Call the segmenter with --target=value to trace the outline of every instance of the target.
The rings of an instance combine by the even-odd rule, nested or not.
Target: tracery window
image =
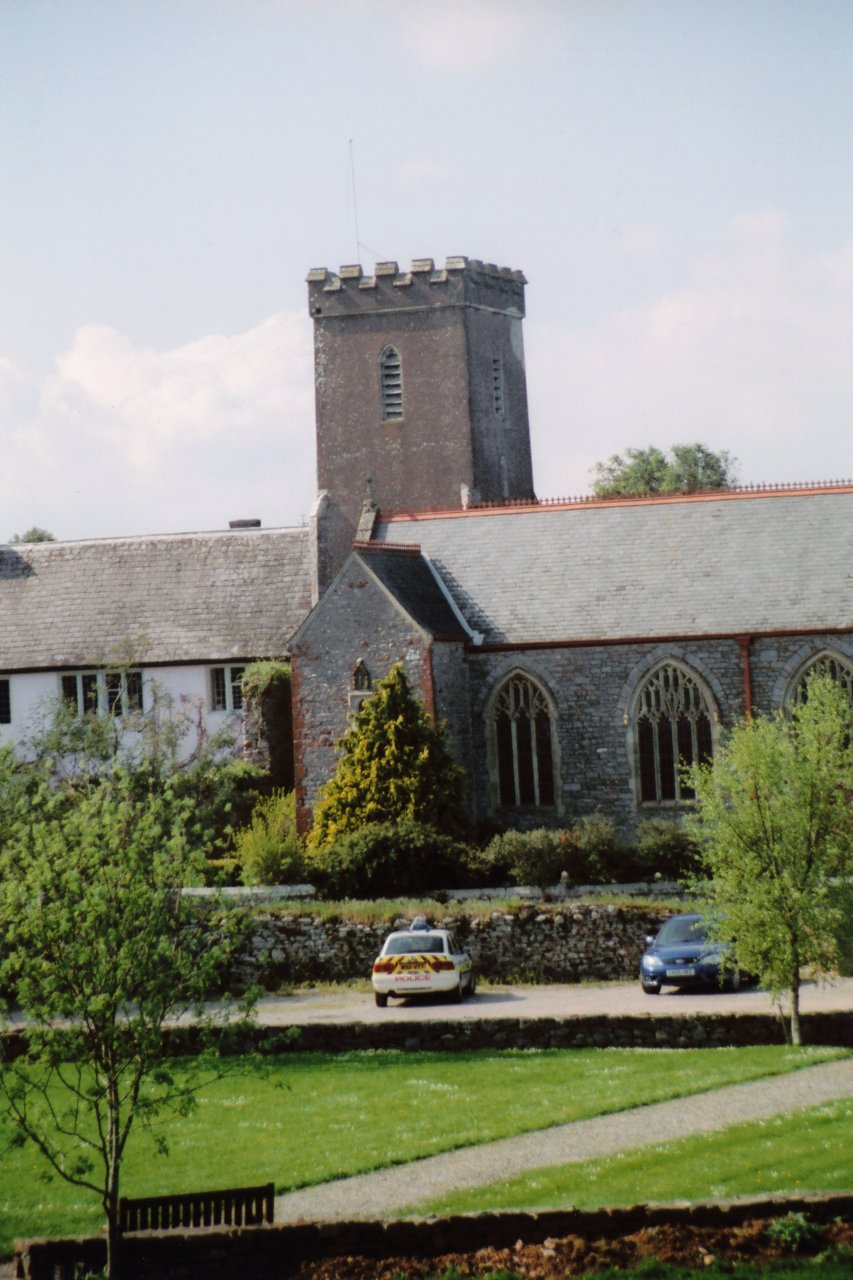
[[[713,755],[711,712],[706,696],[695,677],[675,663],[664,663],[651,674],[640,691],[636,706],[635,725],[639,770],[640,798],[643,803],[678,802],[693,799],[695,793],[680,778],[682,767],[704,762]]]
[[[497,695],[493,710],[500,805],[504,807],[549,807],[555,804],[554,764],[552,738],[552,716],[549,702],[541,688],[528,677],[518,674],[508,679]]]
[[[403,417],[403,393],[402,366],[400,354],[394,347],[386,347],[380,357],[380,388],[382,421],[399,419]]]
[[[825,651],[810,661],[801,671],[795,682],[788,701],[794,703],[804,701],[806,696],[808,679],[815,674],[824,674],[830,676],[845,691],[849,701],[853,706],[853,663],[837,654]]]

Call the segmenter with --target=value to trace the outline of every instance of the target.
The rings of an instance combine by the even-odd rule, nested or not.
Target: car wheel
[[[476,991],[476,978],[472,971],[470,975],[469,984],[467,993],[469,997],[473,997]]]
[[[649,984],[642,982],[641,984],[644,994],[652,996],[659,995],[661,990],[661,983],[653,983]]]
[[[388,1001],[388,995],[375,992],[374,995],[376,1007],[383,1008],[387,1007]]]
[[[461,976],[457,985],[450,994],[451,1003],[462,1003],[464,996]]]

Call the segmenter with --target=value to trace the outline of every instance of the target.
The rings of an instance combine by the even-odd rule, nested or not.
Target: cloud
[[[4,512],[15,528],[38,522],[64,537],[222,527],[235,515],[263,515],[266,524],[296,523],[310,507],[314,489],[312,341],[301,315],[278,313],[247,332],[234,335],[210,335],[165,352],[137,346],[126,335],[106,326],[88,325],[80,328],[48,377],[39,383],[0,361],[0,427],[15,439],[14,462],[0,481]]]
[[[395,5],[402,28],[403,44],[410,56],[431,71],[474,74],[488,71],[514,58],[530,43],[542,20],[541,6],[533,0],[463,0],[432,0],[427,4]]]
[[[635,308],[610,315],[588,331],[529,330],[527,341],[529,382],[542,409],[533,431],[535,456],[548,462],[549,485],[561,483],[567,493],[587,491],[593,463],[623,449],[698,440],[716,449],[726,449],[740,460],[739,476],[744,483],[840,479],[853,473],[849,408],[853,402],[853,244],[820,256],[794,248],[785,220],[771,211],[734,220],[713,252],[694,262],[682,285]]]

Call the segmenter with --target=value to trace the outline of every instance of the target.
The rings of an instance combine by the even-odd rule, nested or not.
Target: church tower
[[[403,273],[395,262],[379,262],[370,277],[358,265],[342,266],[337,274],[318,268],[308,274],[309,309],[314,323],[318,506],[318,589],[323,590],[348,554],[367,501],[384,512],[460,508],[476,502],[527,499],[534,497],[522,332],[525,278],[522,273],[464,257],[452,257],[438,270],[431,259],[418,259]]]

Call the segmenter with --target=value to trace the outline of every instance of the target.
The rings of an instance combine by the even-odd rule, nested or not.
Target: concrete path
[[[406,1165],[339,1180],[276,1197],[275,1221],[363,1219],[384,1218],[455,1189],[477,1187],[542,1166],[572,1163],[721,1129],[743,1121],[761,1119],[821,1104],[834,1098],[853,1097],[853,1057],[777,1076],[577,1122],[418,1160]],[[853,1156],[851,1152],[850,1184],[853,1188]]]

